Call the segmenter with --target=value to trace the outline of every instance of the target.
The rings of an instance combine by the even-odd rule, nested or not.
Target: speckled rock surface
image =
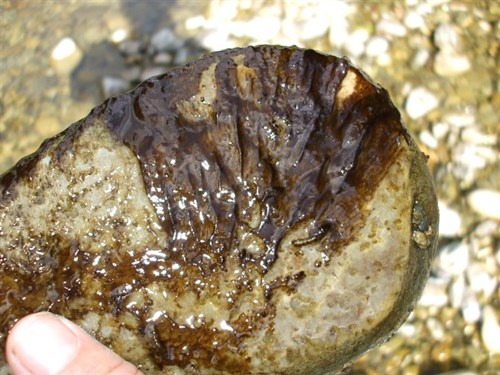
[[[340,369],[370,348],[386,340],[404,321],[419,297],[429,273],[437,238],[437,204],[424,157],[410,138],[386,92],[346,60],[308,50],[268,47],[222,51],[147,81],[128,94],[109,99],[83,119],[47,142],[1,177],[0,226],[0,325],[2,343],[13,322],[32,311],[49,310],[69,317],[146,373],[241,374],[254,373],[319,374]]]

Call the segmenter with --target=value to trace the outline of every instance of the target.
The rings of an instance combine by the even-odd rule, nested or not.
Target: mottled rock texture
[[[36,153],[24,159],[0,178],[0,339],[3,345],[8,330],[19,318],[34,311],[49,310],[74,320],[97,338],[148,374],[318,374],[338,371],[357,356],[386,339],[406,318],[424,286],[434,254],[437,231],[436,201],[424,158],[408,135],[386,91],[346,60],[301,49],[264,46],[218,52],[145,82],[129,93],[110,99],[62,133],[44,143]]]

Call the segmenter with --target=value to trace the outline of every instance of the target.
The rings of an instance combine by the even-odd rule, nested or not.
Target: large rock
[[[227,374],[271,373],[278,374],[317,374],[339,370],[362,353],[387,339],[408,315],[419,296],[427,278],[437,235],[436,201],[424,157],[412,141],[386,91],[345,60],[307,50],[264,46],[222,51],[149,80],[127,94],[110,99],[62,133],[46,141],[36,153],[24,159],[0,178],[0,327],[2,344],[10,327],[24,315],[45,309],[72,319],[146,373]]]

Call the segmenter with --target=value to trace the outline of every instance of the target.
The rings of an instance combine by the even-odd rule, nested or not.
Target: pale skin
[[[137,368],[98,342],[75,324],[59,316],[45,312],[24,316],[13,328],[8,337],[6,345],[6,358],[14,375],[82,375],[86,374],[103,375],[144,375]]]

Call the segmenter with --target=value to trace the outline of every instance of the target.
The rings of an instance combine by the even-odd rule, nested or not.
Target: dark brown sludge
[[[265,46],[222,51],[147,81],[128,94],[109,99],[63,133],[45,142],[37,152],[21,161],[0,179],[0,336],[3,346],[8,330],[21,316],[45,309],[74,320],[94,336],[147,373],[228,374],[266,373],[315,374],[338,370],[362,352],[384,340],[403,322],[419,295],[427,277],[435,246],[437,213],[434,195],[423,157],[408,136],[385,90],[374,84],[346,60],[308,50]],[[419,247],[411,239],[418,233]]]

